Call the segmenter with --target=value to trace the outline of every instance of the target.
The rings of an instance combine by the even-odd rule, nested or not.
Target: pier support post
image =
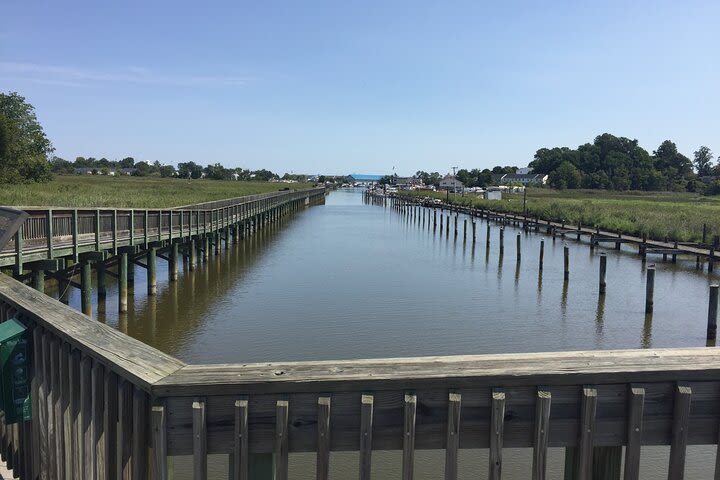
[[[32,284],[33,288],[43,293],[44,293],[45,289],[45,271],[41,269],[32,269]]]
[[[568,246],[564,246],[564,279],[565,281],[569,280],[569,248]]]
[[[446,215],[446,236],[449,236],[450,222],[450,214]]]
[[[467,237],[467,219],[464,219],[463,228],[463,238],[466,239]]]
[[[176,281],[178,274],[178,246],[177,242],[173,242],[170,247],[169,258],[169,266],[168,264],[169,280],[172,281]]]
[[[204,234],[206,235],[203,235],[203,249],[202,256],[203,260],[208,260],[209,256],[210,244],[210,237],[208,234]]]
[[[516,259],[518,263],[521,261],[521,236],[519,232],[516,236]]]
[[[119,313],[127,312],[128,304],[128,256],[127,252],[120,253],[118,272],[119,280]]]
[[[82,313],[88,316],[92,316],[92,303],[91,296],[92,288],[91,263],[87,260],[83,260],[81,263],[81,307]]]
[[[457,237],[458,233],[458,216],[456,213],[454,220],[454,236]]]
[[[716,340],[717,328],[718,304],[720,287],[716,284],[710,286],[709,305],[708,311],[707,334],[707,340]]]
[[[646,287],[646,292],[645,313],[652,313],[654,304],[654,291],[655,269],[655,265],[650,265],[647,269],[646,276],[647,274]]]
[[[472,226],[472,238],[474,244],[476,241],[476,223],[473,219]]]
[[[501,226],[499,232],[499,251],[500,255],[504,255],[504,226]]]
[[[491,234],[491,229],[489,221],[488,220],[486,231],[486,247],[489,251],[491,240],[490,236]]]
[[[190,271],[195,270],[197,262],[197,253],[196,242],[195,237],[191,237],[189,245],[189,267]]]
[[[106,267],[104,262],[101,261],[96,264],[97,284],[97,290],[98,300],[105,299],[107,290],[106,285]]]
[[[606,279],[607,257],[603,252],[600,256],[599,282],[599,293],[603,296],[606,292]]]
[[[157,291],[156,274],[156,256],[157,246],[151,245],[148,250],[146,258],[147,268],[147,294],[151,296],[156,295]]]
[[[539,269],[541,272],[543,268],[544,256],[544,240],[541,240],[540,244],[539,263]]]

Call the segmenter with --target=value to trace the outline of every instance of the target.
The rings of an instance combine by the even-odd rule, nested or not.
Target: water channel
[[[310,207],[223,251],[193,272],[183,265],[177,282],[168,282],[164,262],[158,261],[158,296],[146,297],[144,270],[135,266],[136,279],[127,314],[118,315],[114,286],[108,285],[107,303],[93,306],[99,320],[189,363],[226,363],[602,349],[705,346],[708,286],[719,279],[695,270],[695,259],[680,257],[675,265],[652,257],[644,264],[633,247],[626,246],[616,252],[612,243],[591,250],[587,242],[506,227],[504,255],[499,255],[499,226],[491,221],[490,248],[485,248],[486,221],[477,220],[477,242],[473,242],[469,218],[467,239],[463,239],[463,215],[459,217],[460,235],[433,230],[430,220],[410,219],[390,207],[365,203],[359,189],[332,192],[324,205]],[[716,447],[689,447],[685,478],[711,478]],[[669,448],[652,447],[643,449],[643,478],[664,477]],[[462,452],[460,478],[483,478],[487,471],[487,451],[466,450]],[[507,478],[527,478],[530,450],[505,450],[504,471]],[[443,470],[444,452],[430,451],[417,456],[417,478],[440,478]],[[400,478],[399,452],[378,452],[372,456],[377,478]],[[331,469],[334,478],[355,478],[357,469],[357,454],[333,453]],[[645,268],[654,262],[657,266],[654,314],[645,315]],[[291,455],[292,478],[314,478],[314,455]],[[599,253],[608,254],[607,295],[598,296]],[[550,449],[550,478],[561,478],[564,458],[561,449]],[[570,280],[563,282],[563,246],[570,248]],[[539,272],[538,259],[541,239],[545,244],[544,269]],[[214,473],[225,472],[224,458],[210,463]],[[186,459],[175,462],[176,479],[188,465]],[[516,261],[516,234],[521,236],[521,262]],[[79,309],[79,294],[73,291],[69,303]]]

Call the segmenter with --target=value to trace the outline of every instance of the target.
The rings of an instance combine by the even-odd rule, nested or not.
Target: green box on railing
[[[31,419],[30,395],[29,359],[27,336],[27,328],[20,322],[14,318],[0,323],[0,408],[3,412],[5,417],[5,424],[11,424]]]

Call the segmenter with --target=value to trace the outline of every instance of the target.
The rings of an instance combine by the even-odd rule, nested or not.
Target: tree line
[[[542,148],[538,150],[529,166],[533,168],[533,173],[548,174],[550,187],[561,189],[574,189],[578,188],[615,190],[674,191],[686,191],[713,194],[720,194],[720,183],[717,179],[720,174],[720,165],[714,165],[712,151],[706,146],[699,147],[692,160],[679,152],[674,142],[666,140],[651,154],[641,147],[636,140],[605,133],[596,137],[593,142],[581,145],[574,149],[566,147]]]
[[[54,174],[67,175],[78,173],[78,169],[88,169],[91,174],[106,175],[113,171],[117,174],[126,174],[136,176],[149,176],[172,177],[191,179],[207,178],[217,180],[249,180],[266,181],[280,178],[280,176],[266,169],[254,170],[239,168],[227,168],[219,163],[203,166],[192,161],[178,163],[178,166],[162,164],[158,161],[151,162],[143,161],[137,161],[132,157],[126,157],[118,161],[109,160],[105,158],[97,159],[93,157],[78,157],[72,162],[55,156],[50,162]]]

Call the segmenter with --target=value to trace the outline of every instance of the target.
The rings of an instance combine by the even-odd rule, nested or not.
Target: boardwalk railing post
[[[646,287],[646,293],[645,312],[650,314],[653,310],[654,298],[655,265],[650,265],[647,269],[646,276],[647,274]]]
[[[720,288],[717,284],[710,286],[708,315],[707,328],[707,340],[715,340],[717,331],[718,303],[719,290]]]

